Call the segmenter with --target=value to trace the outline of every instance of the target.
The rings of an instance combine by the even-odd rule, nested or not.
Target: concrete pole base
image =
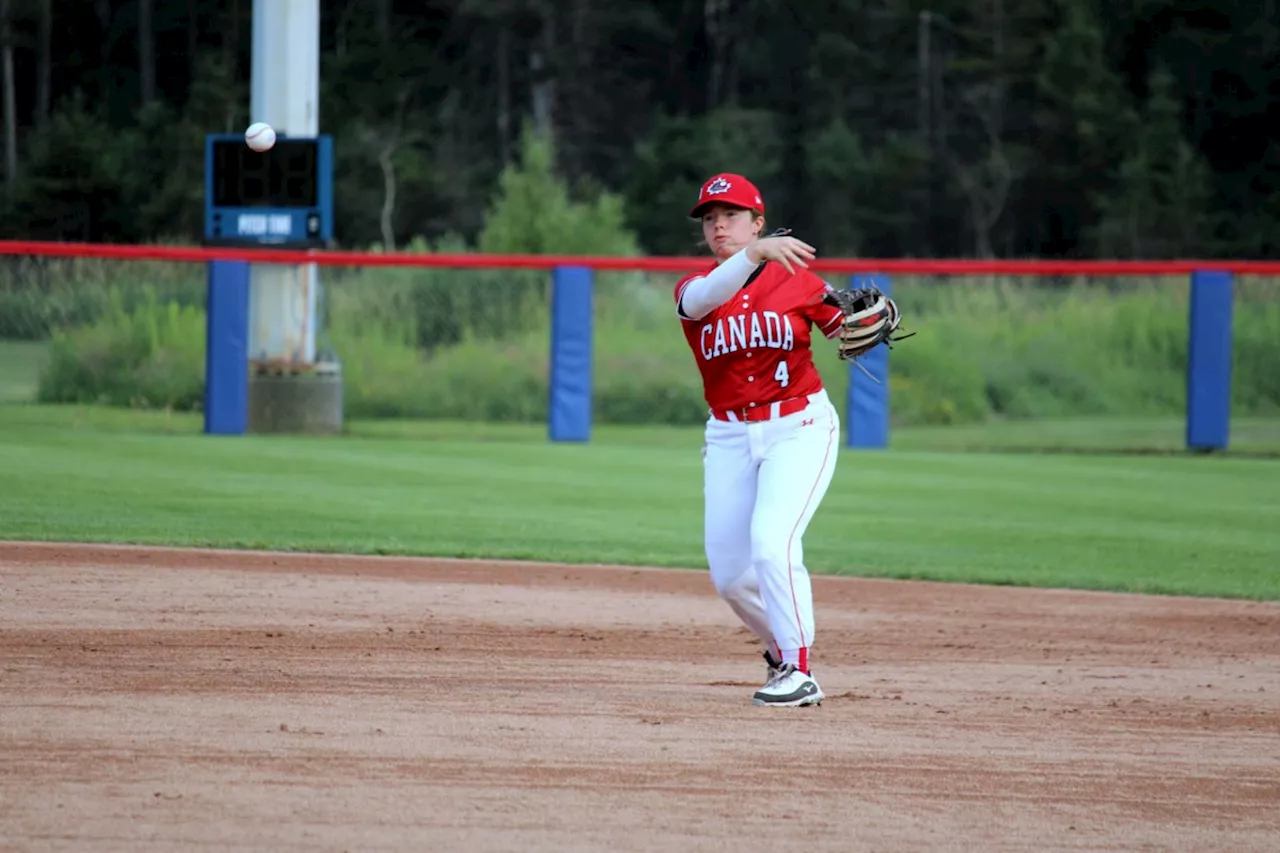
[[[248,393],[247,432],[254,433],[339,434],[343,428],[343,384],[341,372],[337,365],[318,365],[319,371],[302,373],[254,373],[249,376]]]

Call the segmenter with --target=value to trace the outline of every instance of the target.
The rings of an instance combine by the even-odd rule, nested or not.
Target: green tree
[[[1036,105],[1031,116],[1039,155],[1039,186],[1046,208],[1042,224],[1045,246],[1064,254],[1082,254],[1081,229],[1097,219],[1096,203],[1108,188],[1116,151],[1122,149],[1135,130],[1136,117],[1130,108],[1131,100],[1108,57],[1106,40],[1095,0],[1056,0],[1054,6],[1061,23],[1043,34],[1041,66],[1035,76]]]
[[[557,173],[554,166],[554,147],[550,137],[527,127],[522,136],[518,160],[507,166],[499,177],[497,195],[485,218],[485,225],[479,236],[478,247],[482,252],[505,253],[622,255],[633,256],[641,253],[635,235],[625,226],[625,211],[622,196],[601,192],[593,198],[574,200],[566,183]]]
[[[832,0],[828,3],[746,0],[687,2],[584,0],[320,0],[321,131],[335,136],[337,237],[344,245],[404,246],[454,235],[476,245],[505,168],[519,158],[526,123],[547,137],[567,197],[589,205],[616,204],[643,252],[685,254],[699,249],[698,229],[683,216],[700,181],[719,169],[748,173],[767,193],[771,224],[791,226],[828,252],[881,256],[1088,256],[1094,253],[1280,256],[1280,23],[1275,0],[1183,4],[1172,0]],[[13,64],[0,147],[14,152],[0,209],[6,235],[114,241],[197,240],[201,216],[203,135],[242,129],[247,121],[252,52],[250,0],[185,0],[140,5],[133,0],[11,0],[4,43]],[[1153,68],[1168,67],[1156,94]]]
[[[100,109],[91,109],[82,96],[64,101],[45,124],[31,135],[21,176],[12,188],[5,230],[7,234],[21,234],[41,239],[104,240],[114,233],[123,233],[127,239],[144,239],[148,236],[137,227],[137,222],[126,215],[125,197],[127,178],[122,172],[124,159],[117,150],[117,136]]]
[[[865,255],[871,246],[895,246],[905,250],[910,244],[904,237],[920,227],[917,212],[912,203],[912,190],[925,179],[926,155],[915,138],[901,134],[890,135],[872,150],[844,119],[836,119],[807,139],[805,151],[811,190],[804,202],[819,233],[814,236],[822,253],[828,255]]]
[[[1097,200],[1100,218],[1093,231],[1099,255],[1138,258],[1167,258],[1205,254],[1213,247],[1212,179],[1205,163],[1186,139],[1172,75],[1161,66],[1152,71],[1149,97],[1136,124],[1129,147],[1117,167],[1114,186]]]

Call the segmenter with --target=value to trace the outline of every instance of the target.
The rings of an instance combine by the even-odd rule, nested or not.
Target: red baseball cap
[[[729,173],[721,173],[710,178],[702,185],[697,203],[690,212],[691,219],[699,217],[703,208],[714,203],[721,203],[732,206],[757,210],[763,214],[764,205],[761,193],[756,186],[743,176]]]

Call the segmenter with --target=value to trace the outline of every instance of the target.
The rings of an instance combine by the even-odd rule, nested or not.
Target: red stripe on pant
[[[799,670],[806,674],[810,674],[809,669],[809,660],[808,647],[802,647],[796,650],[794,654],[788,654],[788,650],[781,650],[779,660],[785,663],[791,663]]]

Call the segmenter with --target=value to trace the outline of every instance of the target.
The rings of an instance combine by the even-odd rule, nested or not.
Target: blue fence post
[[[548,429],[550,441],[589,441],[592,414],[592,400],[593,270],[585,267],[556,267],[552,274],[550,376],[549,388]]]
[[[249,298],[249,263],[241,261],[212,261],[208,263],[206,324],[206,365],[204,411],[204,430],[205,434],[243,435],[247,427]]]
[[[889,354],[887,346],[881,344],[857,360],[860,367],[851,362],[846,407],[846,443],[849,448],[887,449],[889,432]],[[851,277],[850,285],[854,287],[876,286],[887,296],[891,296],[891,280],[885,275]],[[875,377],[875,382],[863,372],[862,368]]]
[[[1233,294],[1233,277],[1228,271],[1205,271],[1193,272],[1190,285],[1186,401],[1186,444],[1189,449],[1205,451],[1225,449],[1228,443],[1231,401]]]

